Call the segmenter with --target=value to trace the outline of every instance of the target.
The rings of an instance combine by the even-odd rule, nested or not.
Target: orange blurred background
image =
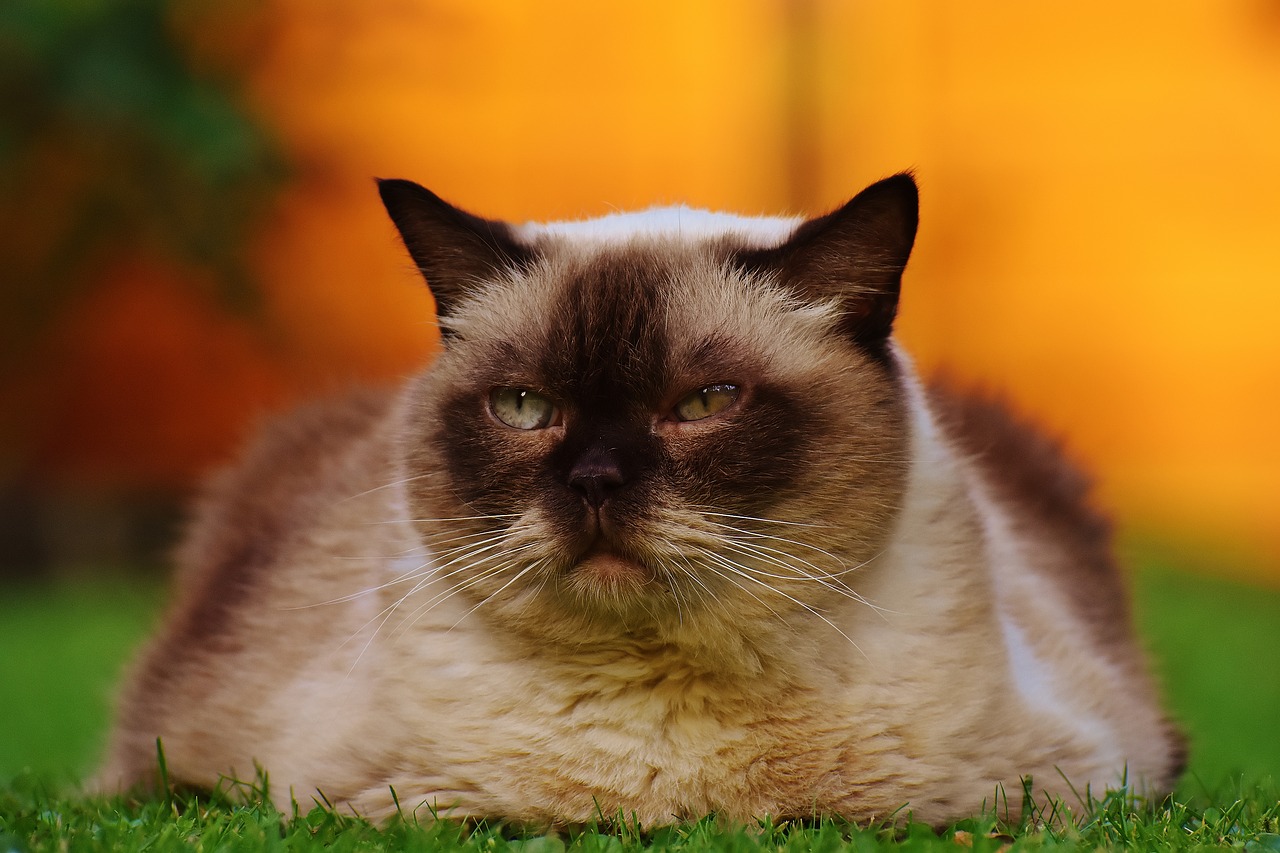
[[[99,505],[132,494],[186,490],[202,470],[228,457],[258,417],[293,400],[367,380],[395,380],[426,362],[435,347],[430,301],[378,204],[372,177],[406,177],[479,214],[516,220],[584,217],[671,201],[748,213],[823,213],[879,177],[910,167],[922,187],[922,225],[906,281],[898,332],[922,364],[1005,393],[1060,437],[1098,476],[1100,502],[1115,510],[1126,533],[1225,555],[1223,569],[1280,583],[1280,341],[1273,327],[1280,312],[1280,4],[1272,0],[1116,4],[1107,2],[854,3],[825,0],[625,4],[367,0],[271,0],[261,3],[174,6],[172,28],[196,68],[234,77],[245,89],[245,109],[283,145],[292,173],[243,250],[263,295],[256,315],[236,315],[211,300],[207,269],[136,248],[102,259],[92,287],[65,308],[2,383],[6,449],[0,474],[48,504]]]

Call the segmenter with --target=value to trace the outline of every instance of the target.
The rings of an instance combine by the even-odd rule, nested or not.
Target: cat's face
[[[792,271],[801,263],[781,249],[761,248],[758,236],[675,239],[650,235],[600,241],[531,228],[520,234],[490,223],[484,236],[503,252],[452,292],[408,233],[405,238],[438,294],[446,349],[417,387],[405,447],[412,512],[452,589],[504,619],[545,618],[549,612],[616,621],[628,627],[678,622],[710,613],[731,619],[782,618],[798,611],[821,612],[830,600],[855,594],[858,568],[874,559],[889,533],[902,493],[906,465],[904,413],[887,338],[892,305],[851,306],[847,293],[811,291]],[[403,200],[387,202],[404,232]],[[871,290],[863,283],[854,295],[863,300]]]

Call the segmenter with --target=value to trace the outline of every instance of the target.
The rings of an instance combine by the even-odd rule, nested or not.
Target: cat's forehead
[[[617,213],[591,220],[525,224],[511,228],[514,239],[531,249],[536,260],[475,290],[444,324],[467,339],[505,339],[524,349],[535,338],[544,345],[583,343],[590,339],[639,343],[678,336],[685,319],[694,318],[703,324],[719,323],[750,310],[747,303],[769,301],[761,288],[743,288],[741,271],[730,268],[734,252],[771,247],[784,242],[801,222],[797,218],[751,217],[680,207],[662,207],[640,212]]]
[[[835,306],[802,304],[792,295],[736,266],[731,259],[735,249],[747,248],[737,236],[719,230],[699,240],[678,240],[642,233],[615,240],[580,240],[546,232],[536,244],[539,261],[480,291],[445,322],[467,344],[476,343],[495,358],[489,364],[510,382],[529,382],[571,397],[603,397],[622,387],[643,398],[662,397],[675,385],[793,372],[789,364],[807,372],[830,348],[825,333],[834,320]]]
[[[660,239],[674,244],[695,245],[702,242],[729,239],[745,247],[758,248],[778,245],[791,235],[802,220],[788,217],[754,217],[690,208],[686,206],[653,207],[645,211],[621,212],[589,220],[523,224],[513,229],[518,239],[532,244],[548,240],[594,247],[625,244],[638,239]]]

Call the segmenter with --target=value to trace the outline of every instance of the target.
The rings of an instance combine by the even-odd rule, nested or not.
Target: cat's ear
[[[841,328],[860,345],[879,353],[891,332],[897,310],[902,274],[913,246],[918,222],[918,190],[911,174],[902,173],[873,184],[836,211],[801,224],[787,241],[776,248],[741,252],[737,261],[746,269],[777,275],[779,282],[807,299],[837,299],[841,306]]]
[[[481,284],[514,267],[524,266],[533,259],[533,250],[517,241],[507,223],[478,217],[456,208],[425,188],[411,181],[396,179],[379,179],[377,183],[380,196],[412,259],[426,280],[435,300],[438,316],[447,316],[459,300]]]

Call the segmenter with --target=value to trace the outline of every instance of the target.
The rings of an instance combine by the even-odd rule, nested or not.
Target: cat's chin
[[[614,602],[634,598],[655,579],[651,569],[635,561],[608,551],[592,551],[583,556],[570,570],[570,582],[579,594]]]

